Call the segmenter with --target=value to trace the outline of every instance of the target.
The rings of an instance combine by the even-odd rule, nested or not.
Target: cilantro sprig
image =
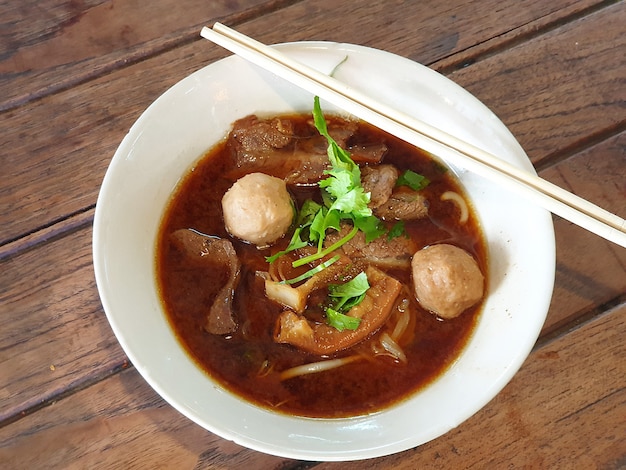
[[[326,177],[319,182],[323,204],[308,200],[304,203],[297,218],[297,227],[286,249],[266,259],[270,263],[282,255],[303,247],[310,243],[317,245],[317,252],[294,262],[294,268],[320,259],[337,249],[354,237],[359,230],[365,234],[366,242],[370,242],[385,233],[383,224],[372,212],[368,205],[370,201],[370,194],[366,192],[361,184],[361,174],[359,166],[352,160],[349,153],[338,145],[328,132],[327,124],[321,108],[319,97],[314,98],[313,116],[315,127],[328,143],[327,154],[332,168],[324,171]],[[354,228],[345,236],[330,247],[324,248],[324,243],[328,230],[333,229],[339,232],[341,220],[350,220]]]
[[[358,304],[365,298],[366,293],[370,286],[365,272],[361,272],[350,281],[344,284],[338,285],[329,285],[329,297],[331,300],[331,305],[325,308],[326,317],[329,325],[340,331],[347,329],[352,330],[358,329],[361,319],[344,314]]]
[[[315,96],[314,101],[313,114],[315,126],[320,134],[325,137],[328,143],[327,153],[333,169],[324,171],[329,177],[320,181],[319,185],[322,190],[322,196],[327,211],[324,217],[323,233],[320,229],[320,238],[318,242],[318,247],[322,247],[325,229],[330,228],[338,229],[338,221],[342,219],[348,219],[352,221],[355,227],[364,232],[368,241],[375,239],[385,232],[382,222],[372,214],[372,210],[368,206],[370,199],[370,194],[366,193],[361,183],[361,174],[359,166],[352,160],[349,153],[338,145],[328,132],[326,121],[322,112],[319,97]]]

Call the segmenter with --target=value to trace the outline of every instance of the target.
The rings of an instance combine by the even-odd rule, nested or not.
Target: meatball
[[[484,277],[472,256],[462,249],[448,244],[440,244],[427,247],[415,253],[412,259],[412,271],[415,294],[422,307],[434,313],[444,319],[450,319],[458,316],[464,311],[476,303],[483,297],[484,287]]]
[[[261,173],[251,173],[237,180],[222,198],[222,206],[225,224],[226,228],[231,235],[261,247],[267,246],[282,237],[288,230],[293,220],[294,210],[290,195],[283,180]]]

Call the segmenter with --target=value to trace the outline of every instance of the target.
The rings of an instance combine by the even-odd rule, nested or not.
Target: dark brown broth
[[[171,324],[180,342],[201,368],[231,391],[259,405],[290,414],[314,417],[334,417],[358,415],[379,410],[407,397],[439,376],[460,353],[471,333],[481,306],[477,305],[454,320],[442,321],[424,310],[413,300],[410,307],[413,315],[414,339],[403,348],[408,360],[407,365],[398,364],[387,357],[358,361],[330,371],[298,377],[281,382],[277,373],[293,366],[316,361],[320,358],[300,351],[289,345],[273,343],[272,337],[275,321],[282,307],[265,298],[263,284],[254,272],[268,270],[264,257],[271,252],[232,239],[242,263],[242,277],[236,293],[235,305],[240,328],[230,336],[211,335],[203,330],[206,315],[214,296],[226,280],[226,273],[218,269],[199,268],[190,264],[170,245],[169,235],[179,228],[192,228],[207,234],[228,237],[223,225],[221,197],[234,181],[224,176],[231,170],[231,160],[226,144],[222,143],[205,155],[179,185],[167,209],[161,225],[158,240],[157,263],[158,282],[163,303]],[[452,202],[441,202],[438,197],[447,190],[463,193],[453,176],[421,151],[370,126],[362,124],[354,139],[360,143],[385,141],[389,148],[384,163],[393,163],[400,169],[411,169],[430,178],[431,184],[424,190],[430,202],[430,218],[406,224],[407,231],[420,247],[439,242],[452,243],[465,249],[477,259],[482,271],[486,274],[486,249],[481,233],[470,207],[470,219],[465,225],[458,225],[458,210]],[[299,203],[310,194],[310,190],[289,189]],[[409,272],[391,273],[411,288]],[[297,117],[300,128],[306,129],[309,116]],[[288,235],[275,249],[283,247],[288,241]],[[264,374],[267,365],[272,364],[271,372]],[[344,351],[336,357],[349,355],[352,351]]]

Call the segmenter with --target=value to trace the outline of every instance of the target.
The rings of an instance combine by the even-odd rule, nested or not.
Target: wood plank
[[[96,289],[91,262],[91,228],[86,222],[69,235],[52,239],[0,262],[0,385],[0,420],[12,418],[81,384],[89,383],[108,373],[121,367],[126,359],[111,331],[101,307]],[[548,333],[582,316],[604,309],[605,304],[622,298],[626,292],[626,250],[621,249],[562,220],[556,220],[557,249],[557,284],[543,333]],[[544,176],[624,216],[624,181],[619,170],[623,168],[626,132],[575,156],[544,172]]]
[[[205,22],[210,24],[217,19],[245,17],[247,11],[258,11],[259,7],[275,6],[276,1],[260,0],[240,0],[236,2],[225,0],[179,0],[174,8],[169,0],[153,0],[148,3],[136,0],[79,2],[64,0],[27,1],[15,0],[4,3],[0,20],[1,37],[0,54],[0,110],[11,108],[21,103],[100,75],[129,62],[135,61],[192,40]]]
[[[532,21],[522,25],[517,28],[506,31],[494,38],[478,43],[440,60],[433,64],[433,68],[444,74],[448,74],[456,70],[464,68],[499,52],[529,40],[561,25],[585,16],[614,2],[576,2],[572,4],[560,6],[559,10],[551,12]]]
[[[126,358],[108,324],[100,303],[94,277],[91,253],[91,230],[88,226],[60,239],[0,262],[0,404],[0,421],[10,418],[64,393],[70,388],[83,385],[122,366]]]
[[[208,467],[309,468],[311,464],[280,459],[247,450],[202,430],[164,403],[132,368],[125,371],[125,358],[106,321],[97,297],[91,264],[89,223],[99,182],[114,148],[140,111],[166,87],[199,66],[224,54],[196,40],[184,46],[185,11],[174,13],[182,28],[169,36],[154,38],[140,27],[127,46],[111,38],[111,53],[85,67],[79,61],[33,72],[41,94],[49,94],[59,84],[43,85],[64,67],[90,82],[4,113],[0,125],[0,175],[4,175],[0,191],[0,242],[18,238],[0,250],[0,417],[0,468],[161,467],[202,468]],[[500,99],[505,88],[519,93],[496,110],[523,143],[545,177],[625,216],[626,112],[619,94],[626,72],[624,25],[626,2],[551,2],[531,1],[515,8],[487,0],[473,11],[437,4],[439,18],[416,4],[411,19],[378,1],[358,10],[327,0],[292,2],[270,1],[281,11],[245,23],[242,29],[268,42],[309,38],[326,31],[339,41],[363,37],[371,45],[414,57],[434,57],[434,67],[444,69],[476,56],[482,60],[453,76],[460,84],[467,80],[481,99]],[[626,318],[626,252],[557,218],[557,286],[542,340],[513,382],[476,417],[434,442],[398,455],[367,462],[378,468],[621,468],[626,462],[624,409],[625,405],[626,348],[623,343]],[[77,2],[43,0],[29,22],[56,27],[69,4],[79,9],[103,8],[103,1]],[[65,30],[46,39],[56,41],[68,32],[99,35],[98,27],[89,32],[85,22],[80,30],[67,23]],[[584,18],[558,28],[554,21],[584,11]],[[275,28],[277,17],[295,28],[287,40],[283,28]],[[17,35],[0,32],[0,68],[7,39]],[[104,26],[101,34],[121,34],[115,21]],[[160,56],[128,68],[121,64],[156,54]],[[1,23],[5,23],[5,8],[18,9],[15,1],[3,3]],[[124,0],[109,5],[125,9],[139,4]],[[39,62],[54,61],[41,45]],[[18,7],[35,11],[33,0],[25,0]],[[118,67],[123,69],[100,79],[91,78]],[[225,7],[237,9],[243,2],[222,2]],[[7,175],[22,186],[7,187]],[[341,468],[363,468],[362,464],[341,464]],[[539,36],[531,30],[537,27],[548,28]],[[512,48],[521,37],[532,41]],[[610,5],[590,15],[598,4]],[[549,122],[558,122],[558,129],[547,129]],[[573,44],[583,36],[590,43]],[[319,464],[320,470],[340,464]],[[469,15],[451,17],[461,11]],[[571,331],[583,319],[585,324]]]
[[[470,91],[495,112],[511,130],[534,163],[539,164],[555,153],[561,154],[584,145],[598,133],[621,131],[626,125],[626,113],[624,89],[626,82],[626,35],[622,34],[626,21],[626,2],[622,1],[595,13],[567,24],[552,33],[541,36],[453,73],[449,77]]]
[[[626,373],[626,348],[622,340],[626,330],[626,303],[618,308],[533,352],[527,362],[504,390],[482,410],[466,422],[435,441],[405,452],[368,461],[368,468],[563,468],[617,468],[626,455],[623,413],[626,394],[622,379]],[[97,465],[108,468],[135,466],[148,467],[204,468],[209,467],[238,468],[243,465],[253,468],[302,468],[299,463],[261,454],[220,439],[193,424],[162,401],[145,383],[134,369],[119,374],[63,400],[0,430],[0,460],[10,467],[36,468],[44,465],[48,468],[91,467]],[[315,469],[362,469],[364,462],[318,464]]]
[[[285,460],[251,451],[231,442],[223,440],[193,423],[163,401],[134,369],[130,369],[65,399],[61,400],[18,422],[0,429],[0,460],[6,468],[46,468],[50,469],[81,468],[174,468],[181,469],[206,468],[221,464],[227,459],[229,468],[275,468]]]
[[[7,183],[0,187],[0,245],[95,204],[97,191],[111,157],[126,131],[145,108],[168,87],[199,67],[220,57],[225,52],[200,40],[188,45],[118,71],[100,79],[91,81],[66,92],[53,95],[5,113],[0,123],[0,133],[4,138],[0,174],[11,176]],[[265,41],[302,39],[307,34],[310,39],[326,34],[325,39],[343,39],[336,32],[346,28],[345,37],[361,38],[362,24],[357,21],[339,16],[331,21],[325,16],[334,10],[325,4],[322,11],[308,3],[298,4],[257,20],[241,28]],[[534,129],[535,122],[540,119],[545,111],[537,106],[537,98],[528,92],[519,97],[517,104],[524,112],[524,119],[520,121],[516,108],[501,117],[517,126],[514,130],[523,137],[540,131],[547,136],[536,140],[550,140],[556,148],[566,147],[587,134],[596,133],[624,114],[624,110],[605,100],[598,101],[598,94],[613,96],[614,84],[607,79],[601,79],[592,94],[576,89],[579,114],[586,111],[595,118],[581,123],[581,135],[563,135],[560,129]],[[581,52],[579,67],[585,59],[585,67],[597,70],[608,69],[607,74],[622,73],[624,69],[609,53],[597,54],[605,39],[612,37],[618,27],[612,17],[624,16],[626,4],[621,3],[593,15],[573,29],[557,29],[531,43],[529,47],[535,55],[537,41],[558,49],[576,39],[579,28],[593,29],[598,40]],[[370,44],[415,58],[415,49],[423,38],[404,31],[406,39],[400,40],[383,28],[380,33],[373,31]],[[551,93],[557,103],[550,109],[557,114],[561,105],[565,114],[570,112],[571,92],[578,84],[571,82],[536,83],[545,87],[537,92]],[[484,100],[497,100],[501,93],[498,87],[490,85],[490,78],[476,65],[472,67],[483,80],[479,96]],[[420,32],[426,12],[416,9],[411,21],[401,22]],[[285,36],[275,28],[276,17],[303,28],[290,29]],[[550,71],[553,58],[544,51],[543,55],[534,56],[533,60]],[[450,31],[476,24],[483,17],[466,14],[475,20],[449,25]],[[378,13],[373,4],[358,10],[359,20]],[[479,30],[461,33],[478,41],[493,33]],[[316,33],[305,28],[305,19],[315,17]],[[519,68],[507,78],[514,82],[523,69]],[[496,86],[507,73],[503,72],[493,79]],[[439,57],[454,52],[439,50]],[[507,59],[515,66],[515,58],[507,55]],[[60,143],[52,149],[48,143],[53,141]],[[526,5],[520,5],[521,10],[526,11]]]
[[[440,2],[429,0],[394,7],[384,0],[370,1],[356,9],[351,3],[325,0],[300,2],[280,11],[280,19],[290,26],[289,31],[267,27],[276,20],[272,16],[262,17],[241,25],[239,29],[267,43],[308,40],[323,40],[354,43],[383,49],[409,58],[424,64],[430,64],[480,44],[493,40],[497,43],[502,36],[509,33],[515,35],[524,34],[528,25],[545,26],[546,17],[553,23],[559,23],[569,16],[604,3],[600,1],[590,0],[579,1],[563,0],[548,2],[537,0],[527,1],[522,4],[512,1],[482,0],[479,8],[469,2]]]
[[[191,40],[203,25],[227,16],[230,23],[257,16],[263,9],[271,11],[295,2],[250,0],[237,2],[192,0],[181,0],[174,9],[167,0],[152,1],[147,12],[145,2],[129,0],[113,3],[100,1],[88,3],[56,0],[38,1],[11,1],[3,13],[0,28],[5,32],[0,51],[0,110],[102,74],[125,63],[132,62]],[[409,55],[418,60],[440,57],[506,33],[548,16],[554,16],[554,20],[601,2],[597,0],[543,2],[539,0],[528,1],[522,6],[515,2],[484,2],[481,9],[443,5],[439,2],[421,2],[411,12],[422,27],[414,29],[414,24],[406,19],[407,8],[389,8],[386,2],[378,0],[356,10],[349,3],[325,2],[302,2],[291,9],[293,16],[287,11],[281,13],[301,39],[310,39],[319,34],[319,24],[337,24],[338,18],[350,19],[349,27],[332,28],[343,37],[358,42],[376,43],[389,40],[389,25],[394,25],[393,44],[404,48],[406,39],[412,37],[416,39],[417,48]],[[283,28],[273,28],[276,32],[276,43],[285,41]]]

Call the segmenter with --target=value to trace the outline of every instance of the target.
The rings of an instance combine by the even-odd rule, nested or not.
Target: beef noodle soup
[[[483,303],[486,280],[486,247],[477,220],[455,176],[427,154],[367,124],[329,115],[323,117],[316,101],[315,122],[310,115],[249,116],[235,122],[227,138],[201,158],[179,184],[167,208],[158,234],[157,275],[163,305],[177,338],[197,364],[225,388],[257,405],[287,414],[312,417],[346,417],[374,412],[408,397],[440,375],[459,356],[471,333]]]

